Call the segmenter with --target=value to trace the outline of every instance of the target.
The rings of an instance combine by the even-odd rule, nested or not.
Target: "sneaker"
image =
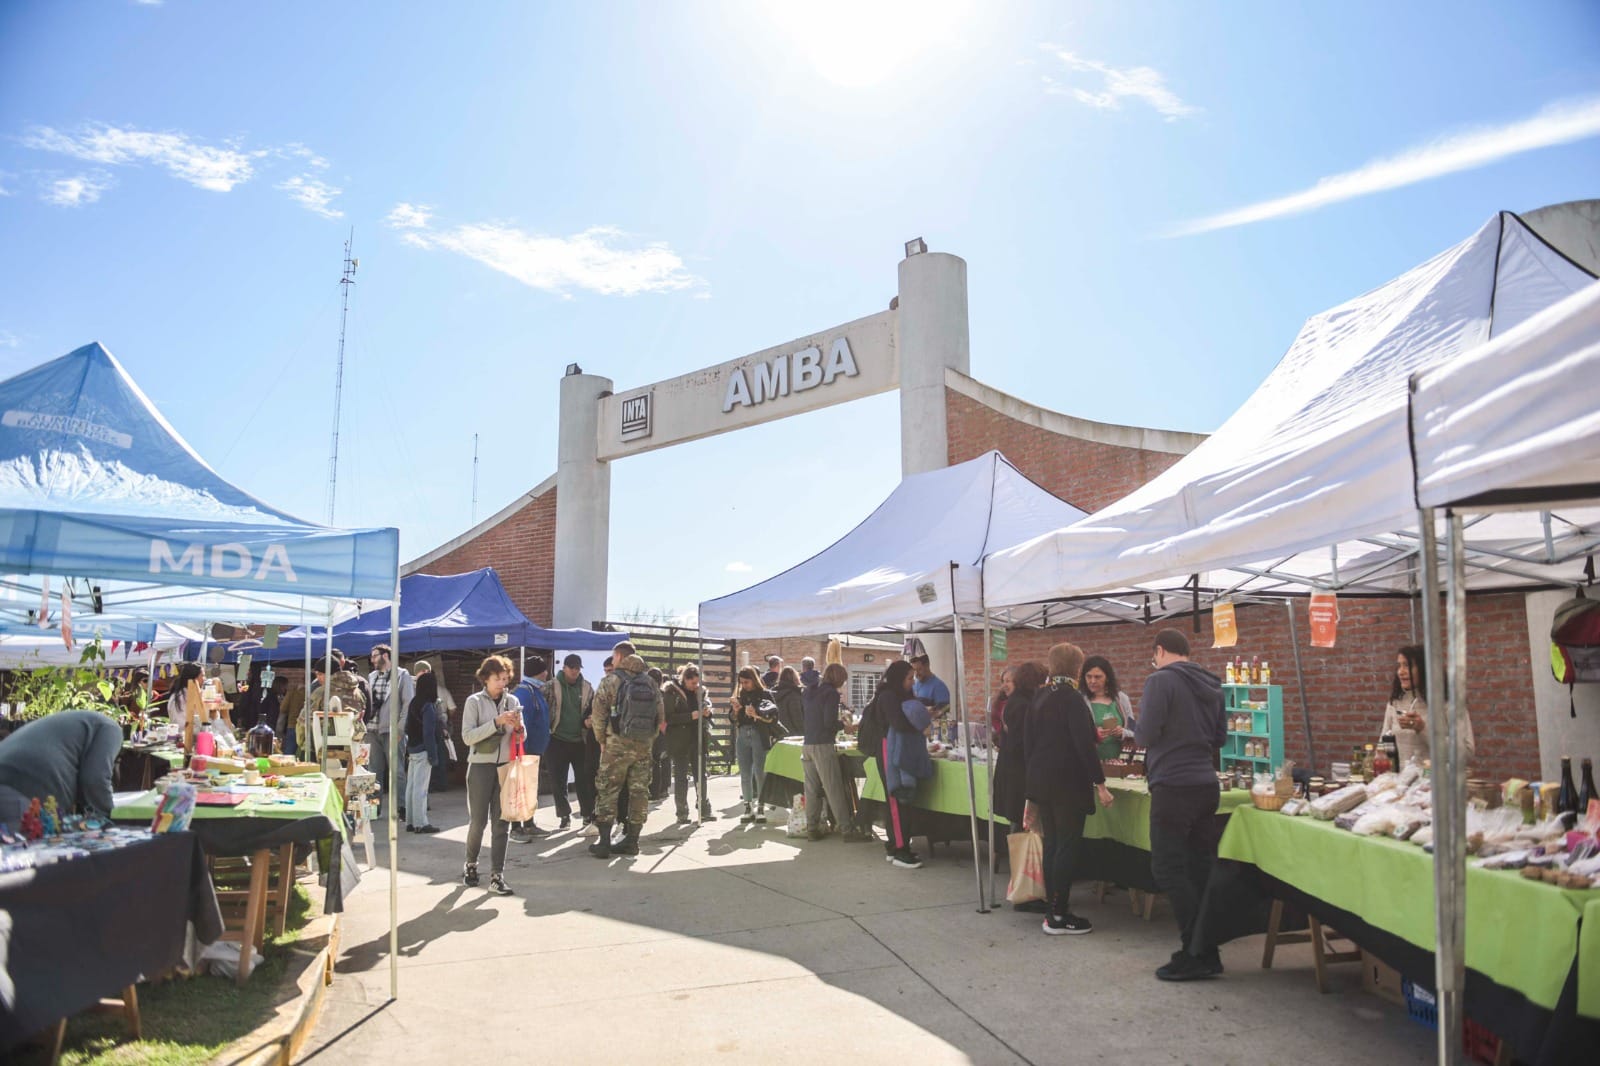
[[[409,825],[405,825],[405,831],[409,833],[413,833],[417,832],[416,827]]]
[[[874,838],[857,830],[852,829],[845,832],[841,838],[844,842],[851,843],[866,842]]]
[[[468,887],[475,887],[479,885],[480,881],[476,863],[464,863],[463,870],[463,884]]]
[[[758,824],[768,824],[768,819],[763,809],[758,810],[754,817],[754,822]]]
[[[823,840],[826,834],[819,828],[814,828],[807,831],[807,839],[813,841],[818,841]]]
[[[519,829],[512,829],[508,834],[508,838],[511,843],[520,844],[529,844],[533,842],[533,836]]]
[[[532,821],[525,823],[524,832],[529,836],[535,838],[543,837],[549,835],[550,831],[542,828]]]
[[[1044,900],[1033,900],[1012,904],[1012,910],[1018,912],[1044,914],[1048,914],[1048,908]]]
[[[504,896],[513,895],[512,891],[506,883],[503,874],[492,874],[489,886],[489,891],[495,895]]]
[[[571,820],[570,816],[564,816],[560,818],[558,826],[558,831],[565,831],[570,829],[571,825]]]
[[[1089,933],[1093,931],[1092,923],[1085,919],[1069,913],[1063,916],[1049,915],[1042,924],[1042,931],[1048,935],[1080,935]]]
[[[718,816],[708,805],[701,809],[700,820],[704,822],[717,820]]]
[[[740,821],[741,824],[751,824],[755,819],[755,815],[747,808],[741,816]]]
[[[1156,978],[1165,981],[1187,981],[1211,978],[1221,975],[1220,959],[1215,969],[1206,962],[1184,952],[1156,971]]]
[[[592,820],[584,823],[582,833],[583,837],[598,837],[599,830]]]
[[[686,810],[678,813],[676,817],[676,825],[682,825],[688,824],[692,821]]]
[[[430,824],[424,826],[418,827],[415,832],[422,835],[428,835],[440,833],[440,827]]]
[[[919,857],[907,848],[890,856],[890,863],[898,868],[909,869],[921,868],[923,864]]]

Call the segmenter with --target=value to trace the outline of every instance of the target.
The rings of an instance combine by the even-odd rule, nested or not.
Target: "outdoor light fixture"
[[[565,376],[570,376],[579,375],[583,373],[580,365],[575,362],[568,364],[565,372]]]
[[[919,237],[905,243],[905,256],[908,258],[915,255],[922,254],[927,252],[927,245],[923,238]]]
[[[875,661],[875,657],[873,653],[865,653],[863,657],[865,662],[871,663]]]

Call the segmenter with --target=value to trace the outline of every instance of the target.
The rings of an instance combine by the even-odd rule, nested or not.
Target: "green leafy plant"
[[[122,713],[113,702],[116,686],[103,672],[106,654],[101,640],[97,638],[84,646],[77,667],[50,666],[21,670],[9,688],[12,704],[22,704],[24,708],[18,716],[21,720],[31,720],[68,710],[91,710],[121,720]]]

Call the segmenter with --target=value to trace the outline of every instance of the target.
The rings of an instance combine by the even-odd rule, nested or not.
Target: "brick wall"
[[[1093,512],[1130,493],[1170,467],[1180,455],[1086,440],[1025,423],[948,387],[945,391],[949,463],[954,464],[972,459],[992,449],[999,449],[1017,468],[1048,491],[1085,511]]]
[[[1301,600],[1295,606],[1304,677],[1318,757],[1317,772],[1326,772],[1331,761],[1347,759],[1353,744],[1376,741],[1388,695],[1397,648],[1412,641],[1410,605],[1404,600],[1341,600],[1338,648],[1308,648],[1307,604]],[[1468,610],[1468,701],[1477,749],[1468,773],[1491,780],[1538,776],[1539,750],[1527,648],[1524,597],[1520,594],[1472,597]],[[1238,609],[1239,647],[1213,650],[1209,611],[1202,618],[1202,633],[1195,635],[1189,617],[1168,622],[1189,636],[1196,662],[1221,676],[1224,661],[1241,653],[1270,662],[1274,683],[1283,686],[1286,752],[1299,765],[1306,766],[1307,744],[1285,610],[1278,606],[1251,606]],[[1078,644],[1088,654],[1104,654],[1117,670],[1119,685],[1131,695],[1136,708],[1149,663],[1155,628],[1136,623],[1049,630],[1014,630],[1009,634],[1008,663],[1046,659],[1048,646],[1063,641]],[[965,649],[970,675],[966,688],[969,707],[982,698],[981,633],[968,636]]]
[[[513,603],[534,623],[548,627],[552,625],[556,489],[552,487],[505,519],[465,544],[419,568],[417,572],[438,575],[456,574],[488,566],[494,567]]]

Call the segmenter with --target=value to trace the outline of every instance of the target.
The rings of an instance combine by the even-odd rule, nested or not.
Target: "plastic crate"
[[[1497,1059],[1501,1042],[1495,1034],[1485,1027],[1468,1018],[1463,1020],[1463,1049],[1467,1058],[1478,1063],[1493,1064]],[[1437,998],[1426,989],[1406,978],[1401,985],[1408,1015],[1414,1021],[1433,1031],[1438,1031]]]
[[[1408,1015],[1414,1021],[1431,1030],[1437,1031],[1437,1000],[1431,992],[1408,979],[1403,979],[1402,990]]]

